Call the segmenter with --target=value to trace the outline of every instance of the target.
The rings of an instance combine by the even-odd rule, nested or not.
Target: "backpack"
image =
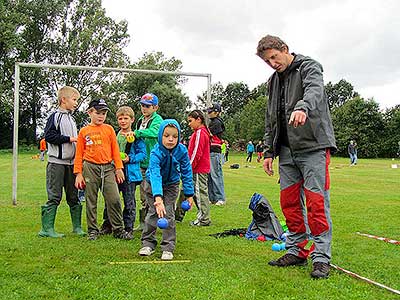
[[[239,169],[240,165],[238,164],[232,164],[231,166],[230,164],[230,169]]]
[[[245,236],[248,239],[256,239],[260,236],[264,236],[266,240],[282,240],[284,231],[268,200],[262,195],[257,193],[254,193],[250,200],[249,208],[252,212],[253,219],[247,229]]]

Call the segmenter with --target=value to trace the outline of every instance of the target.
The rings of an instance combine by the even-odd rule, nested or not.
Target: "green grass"
[[[38,238],[37,233],[40,229],[40,206],[46,202],[45,183],[45,163],[31,159],[31,154],[26,153],[19,156],[18,188],[18,205],[13,208],[11,196],[12,174],[12,157],[10,153],[0,153],[0,160],[0,268],[0,299],[211,299],[400,299],[395,294],[353,278],[343,273],[332,270],[330,278],[326,280],[311,280],[309,274],[312,266],[292,268],[276,268],[268,266],[266,262],[283,254],[271,251],[271,242],[250,241],[239,237],[229,237],[216,239],[207,235],[228,229],[246,227],[251,222],[251,213],[248,207],[249,199],[254,192],[261,193],[269,199],[279,218],[283,216],[279,207],[279,187],[276,176],[269,178],[255,161],[245,168],[245,155],[234,154],[224,168],[227,205],[221,208],[213,206],[211,211],[213,226],[201,228],[190,228],[189,223],[195,216],[195,212],[190,212],[182,223],[177,224],[177,245],[175,253],[175,260],[191,260],[191,263],[163,264],[138,264],[110,265],[109,262],[132,261],[151,261],[160,257],[159,247],[152,258],[142,258],[137,255],[140,245],[138,234],[133,241],[120,241],[108,236],[93,242],[73,235],[67,205],[63,199],[56,221],[56,230],[67,234],[65,239]],[[400,169],[391,169],[392,160],[360,160],[357,167],[349,167],[348,158],[333,158],[331,166],[331,211],[334,224],[333,233],[333,263],[364,276],[396,289],[400,289],[400,246],[355,235],[359,231],[400,240]],[[238,163],[242,166],[238,170],[229,169],[229,164]]]

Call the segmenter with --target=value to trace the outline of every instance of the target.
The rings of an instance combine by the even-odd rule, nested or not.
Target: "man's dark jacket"
[[[317,61],[299,54],[295,55],[293,62],[287,69],[283,80],[284,90],[285,110],[286,124],[288,124],[291,113],[295,110],[302,110],[306,113],[307,117],[305,124],[296,128],[291,125],[287,125],[287,134],[290,148],[293,154],[329,148],[334,152],[336,147],[332,123],[323,81],[323,70],[321,65]],[[264,158],[279,156],[279,145],[278,145],[280,125],[280,82],[279,75],[276,71],[270,78],[268,82],[268,90],[269,95],[266,114],[265,149]]]

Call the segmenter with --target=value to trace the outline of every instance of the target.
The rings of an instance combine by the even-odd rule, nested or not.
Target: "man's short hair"
[[[288,46],[283,40],[276,36],[268,35],[267,35],[260,40],[258,44],[257,51],[257,55],[262,58],[264,52],[268,49],[275,49],[281,51],[285,49],[289,50]]]
[[[80,97],[80,93],[79,92],[76,88],[69,86],[64,86],[58,90],[57,98],[58,100],[58,104],[62,104],[61,103],[62,98],[70,98],[75,95],[78,99]]]
[[[122,106],[117,110],[116,115],[117,118],[122,115],[125,116],[125,115],[130,117],[132,120],[134,117],[134,112],[132,108],[128,106]]]

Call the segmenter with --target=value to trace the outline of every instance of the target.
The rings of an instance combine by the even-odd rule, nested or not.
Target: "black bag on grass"
[[[260,235],[264,236],[268,240],[280,240],[282,235],[284,232],[281,225],[270,204],[266,198],[262,194],[254,193],[250,200],[249,209],[253,211],[253,217],[252,221],[249,226],[245,235],[246,239],[257,239]]]

